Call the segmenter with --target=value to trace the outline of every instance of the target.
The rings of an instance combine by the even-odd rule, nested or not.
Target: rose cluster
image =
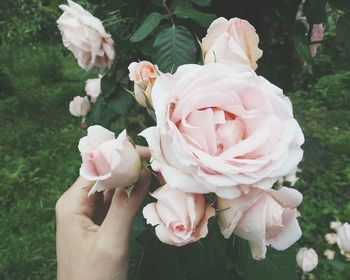
[[[156,233],[160,240],[166,243],[179,246],[192,242],[204,236],[203,226],[207,227],[208,207],[216,207],[219,223],[223,237],[228,238],[233,234],[249,241],[253,257],[257,259],[264,259],[267,244],[278,250],[285,250],[300,238],[301,232],[297,219],[298,214],[296,207],[302,202],[302,196],[297,190],[286,187],[274,189],[274,183],[295,173],[296,168],[303,155],[301,147],[304,141],[303,133],[294,117],[291,102],[283,93],[281,89],[255,73],[258,59],[263,55],[258,46],[259,38],[253,26],[244,20],[236,18],[229,20],[220,17],[211,24],[206,37],[202,39],[203,66],[191,64],[180,66],[174,74],[160,72],[157,67],[145,61],[134,63],[129,67],[131,80],[135,82],[135,97],[140,90],[147,101],[140,104],[154,110],[156,117],[156,126],[148,128],[139,135],[146,138],[152,155],[151,164],[153,170],[161,174],[166,184],[153,194],[156,202],[145,207],[143,213],[148,222],[155,227]],[[202,203],[208,193],[215,193],[216,202],[210,206]],[[191,206],[196,196],[197,207]],[[185,199],[192,202],[185,204],[179,202]]]
[[[263,55],[258,46],[260,38],[252,25],[245,20],[237,18],[230,19],[218,18],[211,25],[201,43],[203,65],[189,64],[180,66],[175,73],[164,73],[149,61],[132,62],[129,67],[129,78],[135,84],[132,93],[138,103],[154,113],[156,120],[155,126],[146,129],[140,133],[147,141],[151,154],[151,167],[162,178],[160,187],[151,194],[155,201],[144,207],[143,214],[149,224],[155,227],[156,234],[162,242],[176,246],[181,246],[194,242],[208,235],[208,220],[216,214],[222,234],[226,238],[236,235],[249,241],[253,259],[264,259],[268,245],[278,250],[285,250],[301,237],[301,230],[297,221],[298,213],[297,208],[302,201],[302,195],[295,189],[277,186],[276,182],[295,175],[296,169],[303,156],[302,147],[304,136],[293,114],[292,104],[281,89],[256,74],[257,60]],[[81,176],[96,182],[91,192],[104,190],[108,188],[129,186],[136,182],[141,169],[141,161],[134,147],[124,131],[116,139],[113,133],[99,126],[93,126],[88,129],[88,135],[80,140],[79,147],[83,161],[80,171]],[[83,68],[97,67],[103,71],[110,66],[114,58],[113,42],[110,35],[105,32],[101,22],[72,1],[68,1],[69,6],[62,5],[64,13],[58,21],[65,46],[72,51]],[[87,97],[77,99],[70,105],[72,114],[84,116],[88,110]],[[87,93],[94,102],[101,91],[100,80],[87,81],[86,88]],[[208,200],[208,194],[214,194],[215,200]]]

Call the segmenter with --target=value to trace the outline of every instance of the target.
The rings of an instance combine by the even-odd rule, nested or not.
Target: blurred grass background
[[[36,11],[44,17],[25,24],[17,19],[13,19],[11,32],[1,37],[0,54],[0,188],[0,279],[55,279],[56,268],[55,251],[55,219],[54,208],[56,200],[71,184],[77,176],[80,163],[80,158],[77,146],[79,140],[86,132],[79,127],[80,120],[71,116],[68,111],[68,105],[73,96],[84,94],[84,73],[77,65],[74,58],[61,45],[60,39],[53,26],[58,10],[49,11],[41,6],[44,12]],[[316,270],[312,272],[316,279],[350,279],[343,271],[349,264],[336,248],[327,244],[323,238],[326,233],[331,232],[329,226],[330,220],[350,221],[350,66],[333,45],[333,51],[323,46],[314,60],[314,71],[317,75],[309,75],[308,79],[293,92],[288,93],[294,105],[295,114],[302,127],[306,137],[305,150],[305,157],[300,166],[299,180],[295,186],[304,194],[304,201],[300,208],[303,237],[296,246],[314,247],[319,255],[320,264]],[[337,251],[335,260],[329,261],[323,257],[323,250],[331,248]],[[21,31],[20,26],[39,26],[39,29],[31,28]],[[36,31],[40,36],[27,41]],[[16,41],[16,34],[21,34],[23,41]],[[4,28],[0,29],[0,34],[4,34]],[[50,22],[49,27],[44,24]],[[328,34],[329,38],[335,34]]]
[[[83,92],[84,83],[82,77],[82,72],[71,57],[65,58],[63,48],[58,44],[53,46],[47,45],[38,45],[26,47],[8,46],[3,46],[0,51],[1,71],[0,87],[1,91],[0,112],[1,119],[0,148],[1,161],[0,176],[0,279],[55,279],[56,262],[55,257],[55,216],[54,212],[55,202],[62,192],[69,187],[77,175],[80,164],[80,157],[77,148],[77,141],[85,132],[79,126],[79,119],[72,117],[68,111],[68,104],[72,97]]]

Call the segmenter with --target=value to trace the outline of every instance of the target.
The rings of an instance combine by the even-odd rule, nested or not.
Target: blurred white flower
[[[85,91],[87,96],[90,96],[92,104],[93,103],[95,103],[97,98],[101,93],[101,77],[98,78],[86,80],[85,85]]]
[[[325,236],[325,238],[327,242],[327,243],[332,245],[336,243],[337,241],[337,234],[333,233],[327,233]]]
[[[296,260],[299,267],[305,272],[309,272],[311,271],[317,266],[318,262],[318,256],[314,249],[311,248],[309,249],[305,247],[301,248],[300,248],[296,256]]]
[[[329,260],[333,260],[335,256],[335,251],[328,249],[324,251],[324,256]]]
[[[73,98],[69,105],[69,110],[72,115],[76,117],[85,117],[88,113],[91,107],[91,105],[89,101],[87,96],[83,97],[77,96]]]
[[[330,223],[330,228],[334,230],[336,230],[343,225],[342,224],[340,221],[333,221],[331,222]]]
[[[339,248],[346,253],[350,253],[350,224],[346,223],[344,223],[341,227],[337,228],[337,243]]]

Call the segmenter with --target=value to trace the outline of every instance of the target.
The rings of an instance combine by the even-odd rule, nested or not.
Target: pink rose
[[[318,262],[318,256],[314,249],[310,248],[310,249],[303,247],[305,248],[300,248],[296,256],[296,260],[299,267],[305,272],[309,272],[311,271],[317,266]]]
[[[85,90],[87,96],[90,96],[92,104],[93,103],[95,103],[97,98],[101,93],[101,77],[94,79],[89,79],[86,81]]]
[[[297,220],[297,212],[296,207],[302,202],[302,195],[297,190],[285,187],[283,187],[277,191],[272,189],[265,191],[251,187],[246,193],[233,200],[217,198],[217,208],[221,210],[219,213],[219,223],[223,236],[228,239],[232,233],[244,239],[248,240],[251,248],[253,258],[258,260],[265,258],[267,244],[278,250],[284,250],[289,247],[299,239],[302,233]]]
[[[174,189],[165,185],[153,192],[152,196],[157,199],[157,202],[148,204],[143,210],[143,215],[146,219],[148,223],[155,227],[156,234],[161,242],[179,247],[196,241],[206,236],[208,232],[208,219],[216,214],[213,207],[207,205],[203,195],[191,193],[185,193],[179,190]]]
[[[221,17],[213,21],[208,30],[206,37],[202,39],[202,51],[205,64],[215,62],[235,62],[245,64],[255,70],[257,67],[256,61],[261,57],[263,52],[258,47],[259,41],[259,37],[256,32],[255,29],[248,21],[237,18],[235,18],[228,20],[222,17]]]
[[[77,96],[73,98],[69,105],[69,110],[72,115],[78,117],[85,117],[88,113],[91,107],[91,105],[87,97],[86,96],[84,97]]]
[[[337,237],[338,235],[337,241],[338,247],[345,253],[350,253],[350,224],[346,223],[345,222],[342,226],[337,229]]]
[[[147,61],[141,61],[139,62],[134,62],[130,64],[128,68],[129,70],[129,76],[130,80],[134,82],[134,96],[136,100],[140,105],[144,107],[148,107],[147,104],[152,105],[151,99],[152,89],[154,83],[160,72],[157,66]]]
[[[319,43],[323,41],[325,29],[322,23],[320,24],[314,24],[312,27],[310,42],[311,42],[310,47],[310,52],[312,57],[314,57],[317,53],[318,48],[322,45]]]
[[[78,146],[82,157],[82,164],[80,170],[80,175],[88,180],[97,181],[89,193],[89,194],[107,189],[116,187],[121,188],[129,186],[133,184],[137,181],[142,168],[140,156],[131,142],[128,137],[125,129],[115,140],[115,134],[112,132],[100,126],[97,125],[87,128],[87,136],[81,138]]]
[[[265,79],[256,75],[249,67],[240,64],[228,65],[214,63],[205,65],[181,65],[175,74],[162,74],[157,78],[152,91],[152,100],[157,120],[157,126],[146,129],[141,134],[148,142],[152,156],[152,167],[155,171],[160,172],[169,186],[186,192],[203,193],[213,192],[223,198],[234,198],[240,196],[242,192],[241,187],[253,185],[262,189],[269,189],[278,179],[294,170],[302,158],[303,152],[300,147],[304,140],[303,134],[293,115],[291,102],[278,87],[274,86]]]
[[[105,29],[101,21],[76,3],[70,0],[67,0],[69,5],[60,5],[60,7],[64,12],[57,21],[59,29],[61,33],[64,46],[72,52],[76,58],[79,64],[83,69],[88,70],[95,66],[102,71],[111,66],[115,57],[114,44],[110,34],[106,33]]]

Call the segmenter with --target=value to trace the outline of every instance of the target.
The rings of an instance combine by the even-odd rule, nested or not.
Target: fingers
[[[149,161],[151,156],[151,154],[149,148],[147,147],[137,145],[136,148],[136,149],[138,152],[142,160],[144,160]]]
[[[144,170],[142,171],[138,181],[132,191],[129,199],[126,193],[123,189],[116,189],[112,198],[109,210],[99,230],[99,234],[101,234],[104,238],[105,242],[107,242],[112,246],[124,246],[128,244],[129,235],[132,222],[135,215],[141,205],[144,198],[148,191],[151,180],[150,172]]]
[[[99,199],[99,195],[95,194],[88,197],[88,193],[94,182],[85,179],[80,176],[75,182],[59,199],[56,204],[56,211],[57,215],[64,214],[82,214],[87,216],[92,217],[94,213],[96,201]]]

